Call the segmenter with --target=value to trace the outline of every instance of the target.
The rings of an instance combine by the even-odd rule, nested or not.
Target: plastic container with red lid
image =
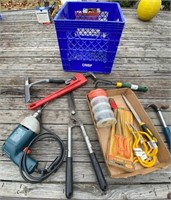
[[[88,95],[94,116],[94,117],[96,121],[97,127],[106,127],[111,126],[111,125],[116,123],[116,119],[109,103],[106,91],[103,89],[98,88],[91,91]]]

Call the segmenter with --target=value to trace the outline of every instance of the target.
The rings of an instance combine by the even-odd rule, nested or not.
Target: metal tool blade
[[[141,123],[141,120],[137,113],[132,106],[128,100],[123,94],[122,96],[125,102],[131,111],[138,122],[139,123]]]
[[[68,93],[67,97],[68,95],[68,103],[70,111],[70,112],[73,116],[76,112],[75,109],[76,111],[76,105],[75,104],[73,92],[69,92],[71,93]]]
[[[30,100],[30,91],[29,78],[27,77],[25,77],[24,91],[25,93],[25,103],[28,103]]]

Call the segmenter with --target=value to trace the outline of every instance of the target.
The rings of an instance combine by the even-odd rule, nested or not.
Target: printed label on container
[[[82,67],[92,67],[92,64],[84,63],[83,62]]]
[[[154,149],[158,148],[157,144],[156,143],[154,140],[149,141],[147,142],[150,148]]]
[[[141,158],[143,161],[147,159],[147,156],[145,152],[143,150],[141,157]]]
[[[131,89],[136,90],[138,89],[138,85],[131,84]]]
[[[141,157],[143,153],[142,149],[140,148],[135,148],[133,149],[135,154],[135,155]]]

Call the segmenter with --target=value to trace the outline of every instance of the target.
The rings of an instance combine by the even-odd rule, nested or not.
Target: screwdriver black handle
[[[158,143],[157,139],[147,126],[144,122],[141,122],[140,125],[143,131],[147,133],[151,138],[153,138],[155,143],[153,145],[155,144],[155,146],[153,147],[157,148],[157,141]]]
[[[58,84],[62,83],[60,84],[65,83],[65,80],[61,79],[49,79],[49,83],[60,83]]]
[[[165,137],[168,144],[168,147],[170,151],[171,149],[171,132],[169,128],[170,127],[163,127]]]
[[[153,134],[144,122],[141,122],[140,125],[143,131],[147,133],[150,137],[154,137],[154,135]]]
[[[102,191],[105,191],[107,188],[107,183],[104,177],[103,173],[99,164],[96,157],[95,153],[94,152],[89,154],[94,170],[96,175],[96,177],[98,181],[99,186]]]
[[[68,199],[70,199],[73,195],[73,168],[72,161],[72,157],[67,157],[66,162],[66,177],[65,190],[66,190],[65,194]]]

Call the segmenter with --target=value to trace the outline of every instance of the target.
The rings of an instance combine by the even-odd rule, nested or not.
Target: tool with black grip
[[[68,93],[69,97],[68,99],[69,101],[69,105],[71,106],[70,111],[71,111],[70,120],[68,126],[68,149],[67,153],[66,176],[66,189],[65,193],[67,198],[71,198],[73,194],[73,174],[72,155],[72,128],[76,127],[76,126],[80,127],[82,134],[83,137],[86,143],[86,144],[89,154],[96,176],[99,186],[102,191],[105,191],[107,188],[107,184],[104,176],[100,166],[96,157],[95,153],[92,148],[92,146],[86,131],[84,125],[77,114],[75,110],[75,112],[73,112],[75,108],[75,104],[73,94]]]
[[[122,96],[123,98],[128,107],[131,111],[141,127],[144,132],[145,132],[156,141],[154,142],[157,142],[157,140],[154,136],[153,134],[149,129],[145,123],[143,122],[142,121],[135,110],[134,109],[133,107],[128,100],[123,94]]]

